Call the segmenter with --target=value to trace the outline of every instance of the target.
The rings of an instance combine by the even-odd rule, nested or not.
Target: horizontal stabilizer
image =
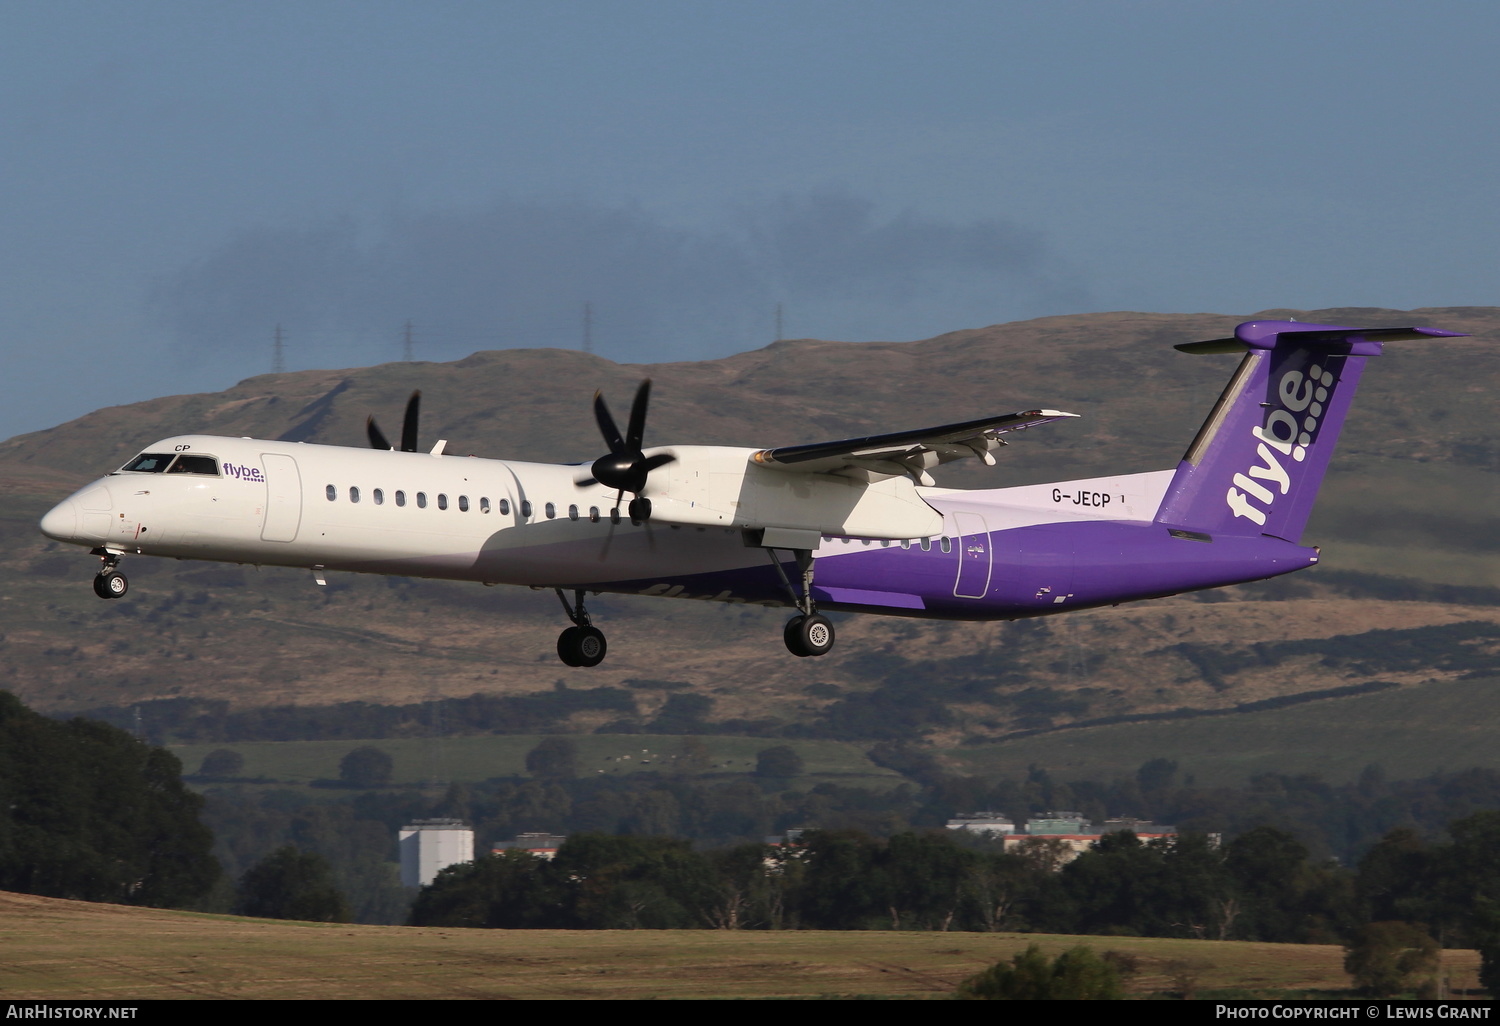
[[[1287,336],[1298,345],[1311,347],[1348,345],[1350,355],[1379,355],[1379,343],[1390,341],[1412,341],[1430,337],[1464,337],[1464,333],[1417,327],[1355,328],[1313,324],[1291,321],[1254,321],[1240,324],[1232,337],[1175,345],[1179,351],[1196,355],[1211,355],[1273,349],[1279,340]]]
[[[870,477],[910,476],[920,484],[930,485],[934,482],[926,472],[933,467],[962,458],[978,457],[988,464],[995,463],[991,452],[1005,444],[998,436],[1062,419],[1074,418],[1079,415],[1053,410],[1033,410],[959,423],[865,437],[760,450],[751,457],[756,463],[788,470],[815,473],[859,472]]]

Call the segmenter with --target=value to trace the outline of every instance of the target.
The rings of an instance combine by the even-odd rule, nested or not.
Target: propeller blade
[[[625,444],[602,396],[602,392],[597,391],[594,400],[594,412],[602,434],[612,454],[618,454],[625,451]]]
[[[629,451],[639,453],[642,448],[643,434],[651,387],[651,379],[644,379],[639,387],[632,405],[626,440]]]
[[[589,476],[583,476],[585,477],[575,478],[574,484],[579,487],[587,487],[598,483],[597,477]]]
[[[416,389],[409,398],[403,421],[401,451],[406,452],[418,452],[418,428],[421,391]]]
[[[648,473],[660,467],[667,465],[676,461],[676,457],[668,453],[662,453],[642,460],[637,465],[642,473]]]
[[[372,414],[367,419],[366,430],[371,447],[378,450],[389,450],[393,448],[377,425]]]

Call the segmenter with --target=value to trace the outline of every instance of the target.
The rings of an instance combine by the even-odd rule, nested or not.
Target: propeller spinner
[[[418,389],[412,393],[408,401],[404,415],[400,451],[407,452],[416,452],[418,443],[418,427],[421,393]],[[391,450],[395,448],[386,438],[377,425],[372,414],[367,419],[367,435],[372,448],[382,450]]]
[[[650,471],[675,461],[675,456],[661,453],[648,457],[642,451],[644,426],[649,400],[651,381],[647,379],[639,386],[632,406],[626,434],[622,436],[600,392],[595,392],[594,409],[597,422],[610,451],[592,463],[591,475],[577,480],[577,485],[584,486],[600,483],[619,492],[616,502],[627,492],[635,496],[630,503],[628,511],[633,522],[650,519],[651,501],[642,495]]]

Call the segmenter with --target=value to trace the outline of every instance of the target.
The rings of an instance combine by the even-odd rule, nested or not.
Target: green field
[[[997,778],[1024,778],[1030,764],[1039,765],[1061,780],[1107,780],[1132,774],[1144,762],[1160,756],[1177,760],[1181,774],[1191,775],[1199,786],[1238,786],[1257,773],[1317,773],[1330,783],[1353,781],[1364,767],[1377,762],[1391,779],[1419,778],[1438,771],[1477,767],[1500,768],[1500,746],[1495,745],[1494,724],[1500,721],[1500,678],[1431,683],[1367,695],[1310,702],[1281,709],[1220,716],[1064,730],[950,753],[966,772]]]
[[[525,757],[542,738],[534,735],[483,735],[433,739],[402,739],[228,743],[220,745],[174,745],[171,750],[182,760],[185,773],[195,773],[207,753],[224,747],[245,756],[244,777],[271,780],[286,784],[306,785],[315,780],[338,780],[340,759],[356,748],[369,744],[388,752],[394,760],[392,786],[418,786],[431,783],[476,782],[500,776],[526,776]],[[805,776],[793,782],[804,787],[826,779],[853,786],[895,786],[902,778],[869,762],[864,745],[829,741],[784,741],[762,738],[709,736],[700,739],[710,752],[710,776],[740,776],[754,772],[758,751],[785,743],[804,759]],[[673,757],[684,739],[672,735],[576,735],[579,777],[653,772],[674,773]]]
[[[1340,947],[1156,939],[922,932],[580,931],[510,931],[305,924],[84,903],[0,892],[0,999],[97,999],[470,999],[947,998],[962,979],[1037,942],[1051,955],[1081,943],[1137,955],[1139,966],[1127,989],[1139,997],[1174,990],[1171,962],[1200,962],[1199,996],[1284,997],[1338,994],[1349,988]],[[1444,971],[1454,991],[1477,989],[1477,953],[1470,951],[1444,952]]]

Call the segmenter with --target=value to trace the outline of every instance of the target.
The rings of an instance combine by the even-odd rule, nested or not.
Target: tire
[[[117,572],[97,574],[93,582],[93,587],[97,596],[106,599],[115,599],[124,596],[128,590],[128,582],[125,576]]]
[[[798,628],[799,643],[808,656],[821,656],[831,650],[835,641],[835,634],[831,622],[821,615],[814,615],[803,618]]]
[[[784,641],[787,648],[793,655],[800,657],[806,657],[811,654],[804,646],[801,629],[805,617],[800,614],[790,619],[784,627]]]
[[[558,637],[557,648],[557,653],[561,661],[568,666],[577,666],[582,665],[577,661],[577,644],[576,637],[580,629],[575,626],[564,629]]]
[[[575,628],[577,632],[574,643],[575,665],[582,667],[591,667],[596,666],[603,661],[607,652],[607,644],[604,634],[598,629],[591,626]]]

